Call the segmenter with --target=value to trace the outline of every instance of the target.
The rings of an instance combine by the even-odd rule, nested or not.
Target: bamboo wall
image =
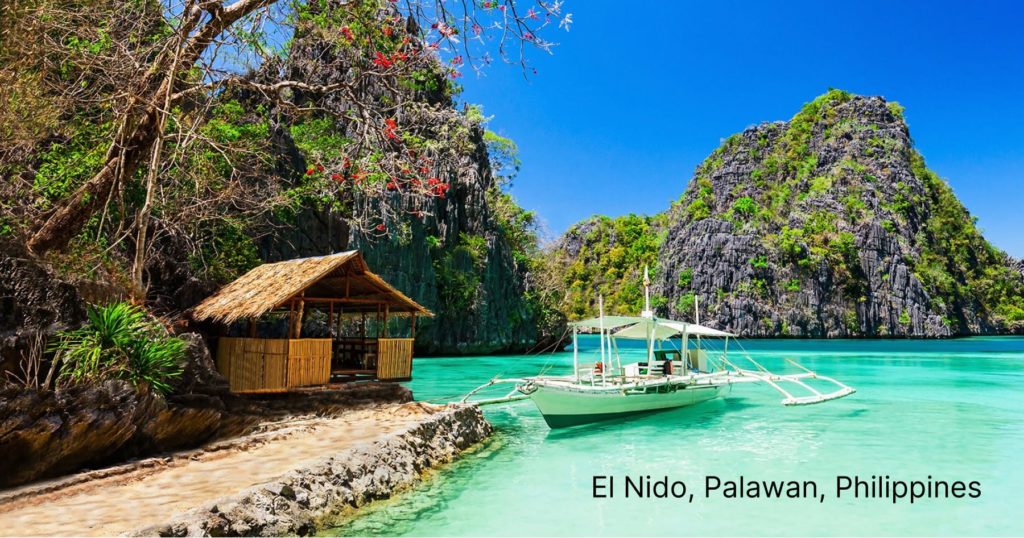
[[[265,392],[284,391],[294,387],[326,384],[330,377],[331,339],[274,339],[222,337],[217,344],[217,370],[226,377],[233,392]]]
[[[377,379],[382,380],[411,380],[413,347],[414,338],[380,338],[378,344]]]

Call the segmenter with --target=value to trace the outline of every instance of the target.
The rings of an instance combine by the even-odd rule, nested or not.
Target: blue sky
[[[561,43],[551,56],[537,52],[530,56],[539,73],[526,81],[517,66],[494,64],[479,78],[469,73],[463,80],[465,101],[482,104],[494,130],[518,142],[523,167],[511,190],[523,206],[538,212],[552,235],[593,214],[655,213],[662,210],[683,191],[695,167],[727,136],[763,121],[789,119],[807,101],[833,87],[865,95],[881,95],[904,105],[912,136],[931,168],[948,180],[993,243],[1016,256],[1024,258],[1024,8],[1024,3],[882,2],[624,2],[566,0],[576,22],[570,32],[550,31],[544,37]]]

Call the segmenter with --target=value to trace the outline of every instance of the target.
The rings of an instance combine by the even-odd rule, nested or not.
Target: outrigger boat
[[[624,417],[635,414],[688,406],[727,395],[736,383],[763,383],[783,394],[782,405],[789,406],[816,404],[841,398],[854,393],[854,389],[834,379],[818,374],[789,359],[785,360],[801,371],[793,374],[774,374],[743,353],[754,369],[738,367],[730,358],[728,348],[734,334],[704,326],[694,323],[657,318],[650,309],[649,279],[645,268],[645,309],[640,316],[605,316],[601,304],[599,317],[572,322],[573,370],[571,375],[557,376],[543,375],[521,378],[496,378],[467,394],[461,401],[485,405],[531,399],[552,429]],[[646,360],[622,365],[618,340],[646,340]],[[593,363],[581,360],[578,338],[580,331],[597,332],[600,336],[600,354]],[[513,384],[514,388],[503,397],[475,399],[489,388],[503,384]],[[812,379],[834,386],[834,390],[823,392],[811,385]],[[720,351],[711,349],[708,338],[723,343]],[[679,348],[664,345],[680,340]],[[800,395],[794,395],[788,388],[799,389]]]

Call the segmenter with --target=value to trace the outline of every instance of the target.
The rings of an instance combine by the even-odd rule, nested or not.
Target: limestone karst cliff
[[[656,307],[663,315],[692,320],[695,298],[699,299],[702,321],[750,336],[838,337],[857,336],[910,336],[937,337],[974,334],[1021,333],[1024,329],[1024,282],[1017,262],[986,241],[949,186],[925,165],[923,157],[915,150],[899,104],[877,97],[861,97],[834,89],[807,104],[788,122],[762,123],[726,139],[697,169],[680,199],[661,215],[646,218],[651,225],[636,256],[652,264]],[[637,250],[635,238],[600,232],[601,218],[578,224],[563,237],[558,249],[579,260],[581,251]],[[570,295],[595,296],[594,289],[624,290],[639,283],[638,268],[587,272],[585,254],[565,279]],[[615,229],[627,217],[604,220],[603,229]]]

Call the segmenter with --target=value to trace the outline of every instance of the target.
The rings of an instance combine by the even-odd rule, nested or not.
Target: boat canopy
[[[591,318],[571,323],[570,325],[578,328],[603,329],[610,330],[638,323],[651,318],[638,317],[636,316],[605,316],[603,319],[599,317]]]
[[[642,317],[620,316],[606,316],[603,320],[603,326],[605,330],[612,330],[621,329],[611,335],[620,338],[647,340],[648,336],[648,330],[653,324],[654,338],[660,340],[665,340],[681,335],[685,333],[692,336],[715,337],[735,337],[734,334],[700,325],[680,321]],[[598,329],[602,327],[602,318],[592,318],[572,323],[576,328],[591,328]]]

